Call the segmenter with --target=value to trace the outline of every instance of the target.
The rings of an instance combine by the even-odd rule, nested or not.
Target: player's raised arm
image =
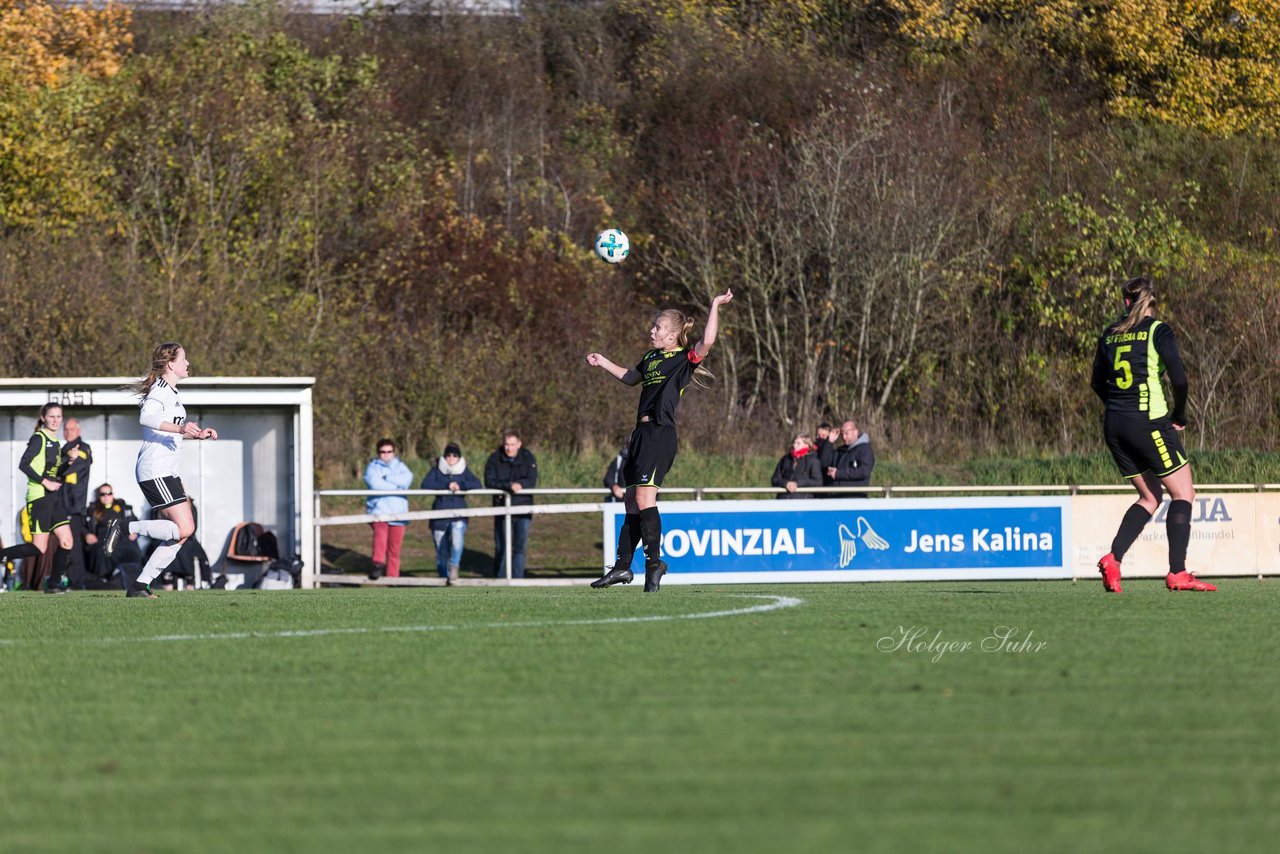
[[[694,350],[700,358],[704,358],[712,347],[716,339],[718,331],[718,315],[720,306],[732,300],[733,296],[731,289],[726,289],[725,293],[715,297],[712,301],[705,328],[701,340],[695,345]]]
[[[603,368],[618,380],[629,386],[634,386],[640,381],[641,377],[635,370],[624,368],[614,363],[599,353],[588,353],[587,360],[588,364]]]

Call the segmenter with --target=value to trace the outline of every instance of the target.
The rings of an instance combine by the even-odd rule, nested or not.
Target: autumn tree
[[[1222,134],[1250,132],[1273,136],[1280,131],[1280,65],[1274,60],[1280,41],[1280,20],[1274,0],[1177,0],[1115,0],[1105,3],[1067,0],[884,0],[899,34],[925,51],[945,51],[968,47],[981,38],[1008,39],[1013,45],[1034,44],[1053,60],[1077,67],[1104,90],[1109,109],[1117,116],[1150,120]]]
[[[129,11],[116,4],[97,9],[15,0],[0,0],[0,223],[1,227],[34,226],[65,228],[83,216],[100,211],[104,200],[99,184],[109,168],[95,157],[91,144],[98,131],[99,82],[117,74],[130,46]]]

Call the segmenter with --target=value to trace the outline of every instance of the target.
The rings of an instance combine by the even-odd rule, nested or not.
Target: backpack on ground
[[[230,556],[237,559],[252,559],[261,557],[260,540],[266,532],[264,527],[257,523],[247,522],[237,526]]]

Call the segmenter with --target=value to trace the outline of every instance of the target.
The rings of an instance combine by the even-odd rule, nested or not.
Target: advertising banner
[[[1280,575],[1280,493],[1260,493],[1256,495],[1257,509],[1257,533],[1259,573],[1267,575]]]
[[[1197,494],[1192,506],[1191,536],[1187,553],[1187,568],[1203,576],[1280,574],[1280,495],[1273,493],[1243,492]],[[1075,526],[1072,538],[1072,567],[1075,578],[1097,577],[1096,562],[1111,550],[1113,537],[1125,512],[1134,502],[1134,493],[1110,495],[1076,495],[1071,500],[1071,511]],[[1166,516],[1170,502],[1167,495],[1139,538],[1123,559],[1122,570],[1123,577],[1163,577],[1169,569]]]
[[[1007,498],[779,500],[756,501],[662,501],[663,553],[670,569],[664,583],[720,583],[806,581],[949,580],[1070,578],[1071,566],[1068,538],[1071,527],[1071,503],[1068,497]],[[624,512],[622,504],[609,505],[604,517],[605,559],[612,566]],[[638,573],[643,567],[643,554],[637,554],[632,566]]]

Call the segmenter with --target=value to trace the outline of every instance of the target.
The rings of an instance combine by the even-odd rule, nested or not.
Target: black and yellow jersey
[[[688,385],[701,358],[693,348],[681,348],[668,351],[654,349],[646,353],[634,369],[641,376],[641,391],[637,418],[648,416],[652,422],[665,426],[675,427],[675,411],[685,389]]]
[[[31,437],[19,463],[19,470],[28,478],[27,495],[28,503],[44,497],[47,492],[42,482],[44,478],[57,481],[60,461],[60,446],[57,438],[40,427]]]
[[[1168,417],[1172,422],[1181,425],[1186,424],[1185,408],[1187,397],[1188,381],[1172,327],[1152,318],[1145,318],[1128,332],[1117,332],[1115,324],[1105,330],[1098,340],[1091,382],[1092,388],[1105,403],[1108,410],[1142,417],[1155,421]],[[1167,373],[1173,400],[1167,397],[1161,382],[1161,373]]]

